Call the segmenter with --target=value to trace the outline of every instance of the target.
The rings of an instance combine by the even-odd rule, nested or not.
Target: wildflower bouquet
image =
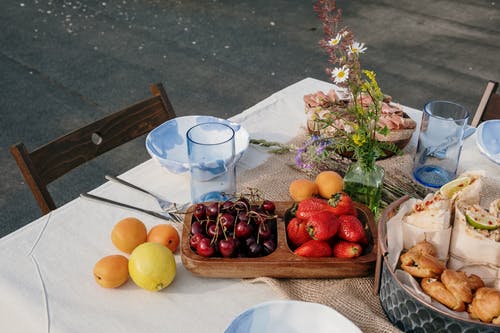
[[[389,153],[399,153],[399,149],[393,142],[384,140],[388,135],[390,130],[386,123],[381,122],[382,109],[388,105],[388,99],[380,90],[374,71],[363,70],[360,63],[360,57],[367,49],[364,44],[355,40],[354,35],[347,27],[339,27],[341,20],[341,10],[337,9],[334,0],[319,0],[314,4],[314,9],[322,22],[325,38],[320,41],[320,46],[327,52],[330,65],[326,70],[330,78],[337,86],[345,89],[344,96],[338,96],[339,92],[333,92],[322,98],[321,102],[325,102],[325,97],[330,98],[335,107],[328,108],[321,114],[315,114],[312,118],[315,122],[313,134],[297,152],[296,162],[299,167],[307,169],[318,169],[335,153],[347,155],[358,161],[363,168],[372,169],[377,159]]]

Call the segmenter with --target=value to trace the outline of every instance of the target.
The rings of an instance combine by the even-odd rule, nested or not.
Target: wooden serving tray
[[[302,257],[294,254],[290,249],[287,243],[285,221],[284,217],[287,210],[292,207],[293,202],[275,202],[278,217],[277,224],[277,247],[274,252],[266,256],[255,258],[226,258],[212,257],[208,258],[197,255],[190,247],[189,242],[193,207],[190,208],[185,216],[184,227],[182,232],[181,247],[181,257],[183,265],[195,275],[214,278],[250,278],[263,277],[288,278],[333,278],[356,277],[371,275],[374,271],[377,254],[378,240],[374,217],[370,209],[365,205],[358,203],[354,203],[358,213],[358,217],[365,227],[369,241],[369,245],[365,247],[363,255],[357,258],[349,259],[331,257],[317,258]]]

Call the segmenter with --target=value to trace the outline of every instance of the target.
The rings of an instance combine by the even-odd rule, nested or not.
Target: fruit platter
[[[214,278],[248,278],[263,277],[288,278],[333,278],[367,276],[373,273],[375,265],[377,249],[377,235],[373,215],[369,208],[362,204],[350,201],[351,207],[348,213],[336,216],[323,211],[311,218],[296,215],[311,213],[312,207],[318,203],[324,205],[328,201],[320,198],[312,198],[300,202],[288,201],[273,202],[268,200],[250,201],[245,198],[237,198],[223,202],[210,202],[195,204],[186,211],[181,241],[181,257],[183,265],[195,275]],[[324,229],[322,223],[324,218],[333,218],[334,226]],[[356,229],[349,227],[342,227],[342,219],[348,220],[345,224],[355,221],[360,226]],[[363,245],[348,246],[353,243],[340,238],[344,233],[346,238],[353,237]],[[305,228],[309,231],[301,242],[300,232],[304,232]]]

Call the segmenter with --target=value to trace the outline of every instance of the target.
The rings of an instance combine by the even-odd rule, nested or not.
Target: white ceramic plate
[[[188,161],[187,152],[186,134],[189,129],[197,124],[209,122],[220,122],[231,126],[235,132],[235,141],[236,161],[239,160],[249,145],[249,134],[241,125],[227,120],[211,116],[185,116],[172,119],[164,123],[151,131],[146,138],[146,148],[151,157],[159,162],[162,167],[171,172],[176,174],[189,171],[190,166]]]
[[[481,152],[494,162],[500,165],[500,120],[488,120],[480,124],[477,129],[476,143]]]
[[[272,301],[259,304],[245,311],[236,317],[225,331],[225,333],[265,333],[269,332],[278,333],[307,333],[311,332],[318,333],[359,333],[363,332],[359,328],[346,318],[330,307],[317,303],[304,302],[300,301],[281,300],[279,301]]]

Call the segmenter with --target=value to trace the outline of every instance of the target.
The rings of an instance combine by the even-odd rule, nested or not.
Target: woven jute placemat
[[[389,321],[382,308],[378,296],[374,292],[374,276],[339,279],[280,279],[264,277],[244,281],[251,283],[264,282],[284,298],[320,303],[331,307],[353,322],[364,332],[402,332]],[[256,168],[238,174],[238,192],[250,187],[259,189],[264,193],[266,198],[275,201],[291,201],[288,190],[291,181],[298,178],[308,178],[313,179],[314,175],[305,173],[292,167],[295,158],[293,153],[278,155],[271,155],[266,162]],[[411,172],[413,161],[411,151],[400,156],[396,156],[376,162],[385,168],[384,186],[389,185],[390,189],[383,194],[387,203],[396,199],[402,193],[415,197],[423,197],[428,191],[413,182]],[[498,194],[499,185],[499,178],[489,178],[484,183],[484,193],[491,199]],[[340,160],[336,165],[336,171],[343,174],[349,162]],[[297,138],[293,141],[299,141],[303,138]]]
[[[263,282],[267,284],[280,295],[285,298],[320,303],[331,307],[353,322],[364,332],[401,332],[389,322],[380,304],[378,296],[374,294],[373,289],[374,278],[369,277],[342,279],[280,279],[264,277],[244,281],[251,283]],[[282,155],[273,155],[263,164],[256,168],[238,174],[238,192],[250,187],[259,189],[265,194],[265,198],[274,201],[291,201],[288,190],[290,182],[295,179],[313,177],[289,166],[294,160],[293,154],[286,154]]]

